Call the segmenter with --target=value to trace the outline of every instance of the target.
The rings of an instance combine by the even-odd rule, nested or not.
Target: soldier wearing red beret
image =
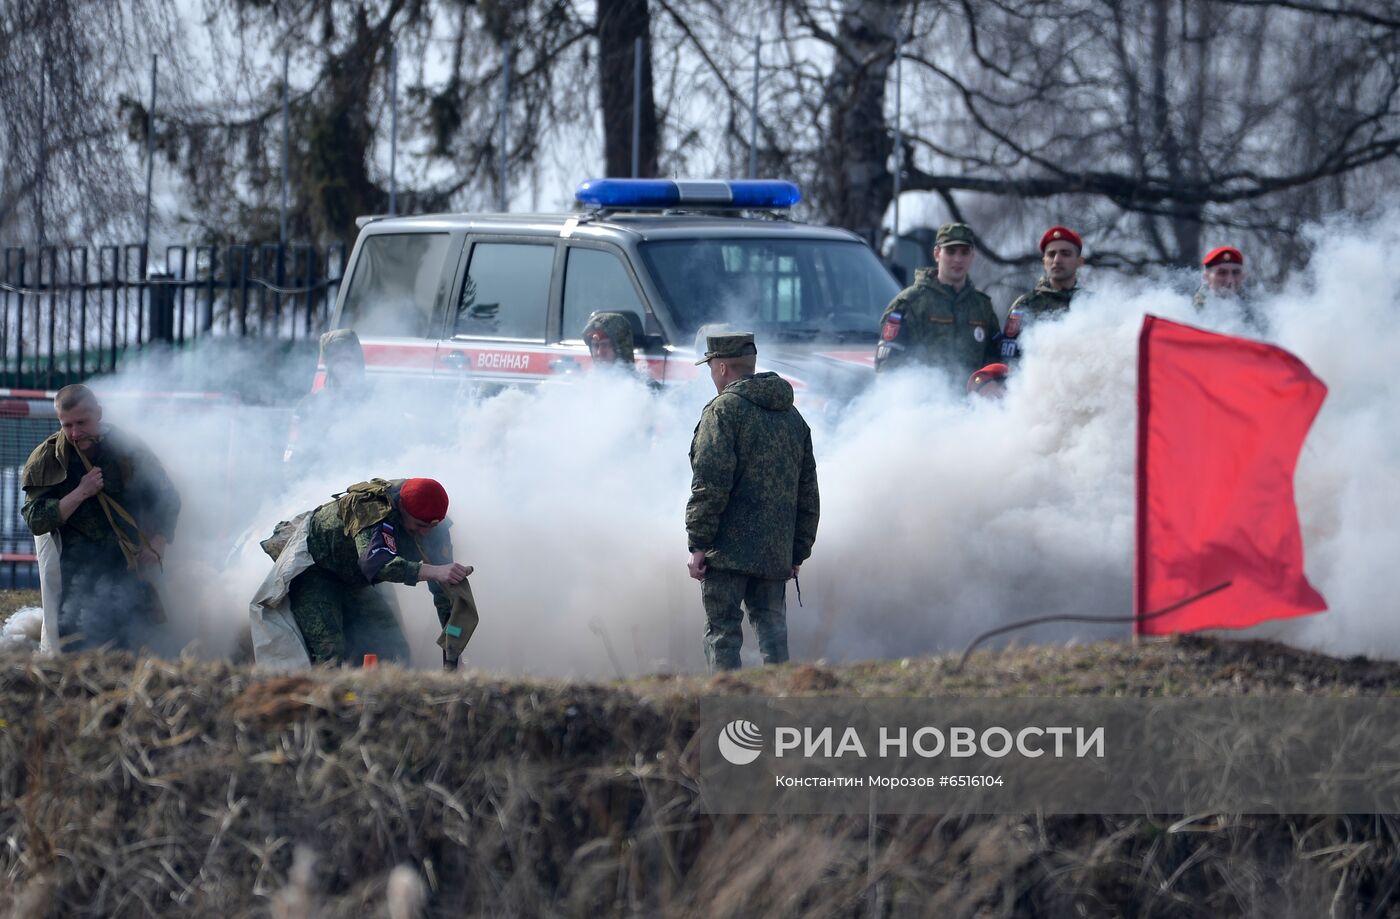
[[[1224,245],[1211,250],[1203,259],[1203,283],[1197,294],[1197,306],[1203,305],[1208,296],[1214,296],[1230,298],[1239,296],[1244,286],[1245,274],[1244,256],[1240,250],[1234,246]]]
[[[1007,316],[1001,340],[1001,355],[1004,360],[1015,361],[1021,353],[1018,337],[1024,326],[1041,318],[1062,316],[1067,312],[1074,294],[1078,292],[1077,273],[1085,261],[1082,255],[1083,243],[1079,234],[1067,226],[1057,225],[1046,230],[1039,242],[1044,273],[1033,289],[1017,298],[1012,304]]]
[[[288,608],[311,664],[358,664],[367,652],[387,661],[407,662],[410,652],[396,611],[374,586],[385,582],[412,585],[427,582],[444,629],[453,615],[456,592],[474,569],[454,562],[447,514],[449,498],[442,484],[428,477],[402,480],[374,479],[352,485],[328,502],[280,527],[262,546],[278,564],[253,603],[258,606]],[[255,636],[255,654],[264,660]]]
[[[1203,281],[1193,297],[1193,303],[1198,310],[1202,310],[1211,299],[1218,299],[1234,303],[1246,323],[1263,332],[1263,322],[1245,289],[1246,273],[1244,256],[1239,248],[1223,244],[1211,250],[1203,258]]]

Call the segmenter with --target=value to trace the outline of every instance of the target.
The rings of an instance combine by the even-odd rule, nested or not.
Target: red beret
[[[1217,247],[1206,254],[1202,262],[1205,267],[1211,267],[1217,264],[1232,263],[1243,265],[1244,261],[1244,256],[1238,248],[1226,245]]]
[[[1073,243],[1078,250],[1082,252],[1083,246],[1081,236],[1068,227],[1057,225],[1047,230],[1040,240],[1039,248],[1042,253],[1051,242],[1058,240],[1065,240]]]
[[[429,478],[412,478],[405,481],[400,490],[400,508],[413,517],[425,522],[436,522],[445,518],[448,507],[448,496],[441,483]]]
[[[966,389],[969,394],[975,393],[985,384],[994,381],[1004,381],[1009,373],[1009,366],[1004,363],[998,362],[984,366],[972,374],[967,383]]]

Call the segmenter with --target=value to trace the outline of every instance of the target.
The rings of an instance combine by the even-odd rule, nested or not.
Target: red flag
[[[1167,634],[1207,628],[1243,628],[1269,619],[1299,616],[1327,609],[1325,599],[1307,582],[1292,480],[1302,443],[1326,395],[1326,386],[1293,354],[1264,343],[1212,333],[1148,315],[1144,320],[1139,341],[1135,616],[1140,617],[1230,581],[1230,586],[1167,614],[1136,621],[1138,634]]]

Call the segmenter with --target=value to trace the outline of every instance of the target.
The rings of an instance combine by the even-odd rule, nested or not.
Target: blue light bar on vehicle
[[[666,208],[690,205],[694,206],[743,209],[774,209],[791,207],[801,201],[801,191],[795,183],[781,180],[686,180],[605,178],[586,180],[577,187],[575,197],[580,203],[600,208]]]

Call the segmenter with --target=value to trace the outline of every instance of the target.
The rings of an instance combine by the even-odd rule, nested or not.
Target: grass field
[[[38,590],[2,590],[0,594],[0,622],[5,621],[14,612],[22,608],[40,605],[40,594]]]
[[[936,816],[721,817],[705,814],[691,770],[698,697],[713,694],[1218,696],[1243,694],[1392,695],[1400,690],[1400,665],[1359,659],[1339,660],[1264,643],[1187,639],[978,654],[961,673],[949,657],[831,667],[803,664],[714,676],[651,677],[602,685],[517,681],[396,671],[321,671],[281,677],[219,664],[88,654],[59,659],[0,657],[0,801],[0,840],[0,917],[40,915],[384,915],[394,869],[423,889],[427,915],[608,916],[1400,916],[1400,820],[1384,815],[1265,817],[1230,815],[951,817]]]

